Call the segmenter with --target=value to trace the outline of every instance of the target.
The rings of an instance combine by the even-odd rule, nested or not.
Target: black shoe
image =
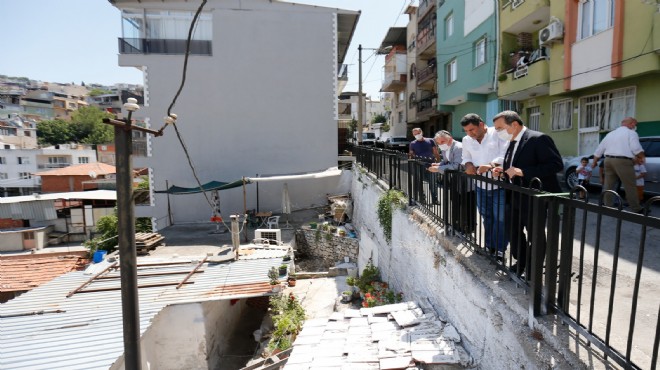
[[[509,271],[520,276],[524,273],[525,267],[526,266],[520,265],[517,263],[515,263],[509,267]]]
[[[497,262],[503,263],[504,259],[504,252],[502,251],[496,251],[498,252],[494,253]]]

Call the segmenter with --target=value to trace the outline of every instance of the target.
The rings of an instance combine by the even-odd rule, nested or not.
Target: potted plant
[[[343,229],[339,229],[338,231],[338,235],[342,237],[345,237],[346,235],[346,231]]]
[[[343,303],[347,303],[351,301],[352,299],[352,292],[348,291],[343,291],[341,294],[341,300]]]
[[[288,266],[287,264],[283,264],[279,266],[279,275],[286,275]]]
[[[309,224],[311,229],[317,229],[317,223],[315,222],[310,222]]]
[[[296,279],[297,281],[295,274],[290,274],[287,280],[288,284],[290,287],[294,287],[296,284]]]
[[[271,268],[268,272],[268,276],[270,280],[270,284],[272,287],[272,291],[275,292],[279,292],[281,288],[279,284],[279,274],[277,268],[273,267],[271,267]]]
[[[282,260],[285,262],[287,262],[291,260],[291,255],[287,253],[287,254],[283,256]]]

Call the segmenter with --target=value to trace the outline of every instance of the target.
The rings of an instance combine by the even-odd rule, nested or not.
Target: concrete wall
[[[466,349],[474,359],[477,369],[540,369],[544,368],[571,369],[581,367],[568,350],[568,346],[557,345],[555,336],[562,336],[561,328],[554,328],[555,332],[546,330],[544,326],[535,324],[534,333],[527,325],[527,296],[506,276],[497,275],[495,268],[485,258],[473,254],[458,244],[456,239],[446,237],[436,225],[432,224],[418,211],[410,207],[404,211],[396,211],[393,218],[392,243],[386,243],[374,206],[383,190],[362,176],[366,186],[354,180],[352,191],[354,202],[354,221],[359,233],[360,244],[359,271],[362,271],[370,256],[380,269],[383,280],[388,282],[394,290],[403,292],[405,299],[432,306],[440,315],[458,329]]]
[[[354,238],[342,237],[326,233],[328,232],[318,231],[319,236],[317,241],[317,230],[296,230],[296,245],[297,253],[305,254],[306,256],[324,260],[328,266],[334,266],[335,262],[342,262],[347,255],[352,263],[358,259],[358,240]]]
[[[0,235],[0,251],[18,251],[23,250],[23,239],[22,232],[5,232]]]
[[[151,369],[175,370],[180,369],[206,369],[207,343],[206,345],[204,311],[200,304],[181,304],[168,306],[157,314],[148,330],[143,334],[141,340],[143,361],[147,361]]]

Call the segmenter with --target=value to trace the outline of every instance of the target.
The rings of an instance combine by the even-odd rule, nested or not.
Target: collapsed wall
[[[528,297],[523,290],[484,257],[474,253],[457,239],[445,235],[440,225],[434,224],[417,208],[408,206],[405,210],[396,210],[392,218],[392,232],[391,243],[387,243],[377,217],[376,206],[384,190],[371,176],[355,171],[352,186],[352,196],[354,200],[354,224],[358,232],[359,245],[358,268],[361,272],[370,258],[380,269],[383,281],[387,281],[393,290],[402,292],[405,299],[428,304],[445,320],[454,325],[460,333],[465,347],[472,357],[477,367],[483,369],[497,369],[514,368],[537,369],[543,368],[562,369],[586,368],[570,349],[568,343],[574,335],[560,325],[555,325],[548,316],[532,319],[532,329],[529,324]]]

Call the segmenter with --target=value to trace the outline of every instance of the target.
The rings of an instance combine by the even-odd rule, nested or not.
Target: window
[[[8,174],[6,173],[0,173],[0,180],[4,180],[8,179]]]
[[[0,164],[6,164],[6,158],[4,157],[0,157]]]
[[[89,157],[79,157],[78,159],[78,163],[81,164],[85,164],[89,163]]]
[[[405,101],[405,91],[403,91],[399,93],[398,99],[398,103],[406,102]]]
[[[18,160],[18,164],[30,164],[30,160],[29,157],[18,157],[17,160]]]
[[[446,80],[447,84],[453,83],[457,78],[457,63],[456,59],[454,59],[446,65]]]
[[[555,131],[571,129],[572,127],[572,99],[567,99],[563,100],[552,102],[552,130]]]
[[[539,105],[535,107],[532,107],[528,109],[528,126],[531,130],[540,131],[540,118],[541,114]]]
[[[581,0],[579,6],[579,27],[580,33],[579,38],[582,39],[592,36],[613,26],[614,10],[614,0]]]
[[[410,69],[410,80],[414,80],[416,75],[416,67],[415,63],[412,63]]]
[[[499,103],[499,111],[509,110],[514,111],[520,114],[521,113],[521,109],[520,104],[518,101],[508,100],[500,100]]]
[[[48,157],[48,163],[51,164],[66,164],[67,162],[66,157]]]
[[[580,99],[580,128],[598,127],[601,130],[609,131],[618,127],[623,118],[630,116],[635,116],[635,103],[636,91],[633,86],[628,88],[620,89],[589,96]]]
[[[24,134],[24,136],[29,137],[31,137],[32,136],[30,131],[25,131]]]
[[[477,67],[485,63],[486,61],[486,38],[482,38],[475,43],[475,67]]]
[[[416,94],[415,92],[411,92],[409,96],[409,109],[411,109],[415,108],[416,104]]]
[[[25,231],[27,232],[23,232],[23,239],[26,240],[34,240],[35,236],[33,231]]]
[[[403,112],[398,112],[398,123],[403,123],[404,119],[403,118]]]
[[[450,13],[445,19],[445,39],[447,39],[453,35],[454,27],[454,20],[453,13]]]
[[[19,178],[22,179],[31,179],[32,177],[31,173],[27,172],[19,172]]]

